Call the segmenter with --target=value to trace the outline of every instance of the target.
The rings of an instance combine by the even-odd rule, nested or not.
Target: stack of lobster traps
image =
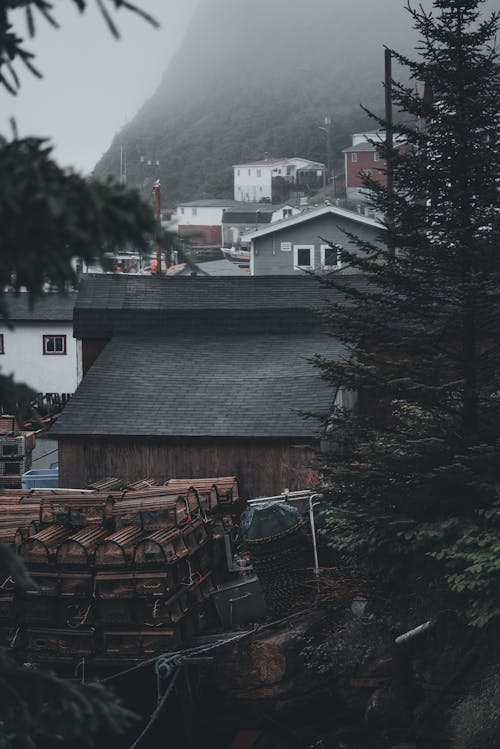
[[[238,482],[233,476],[220,478],[173,480],[159,486],[150,478],[122,488],[116,479],[104,479],[86,490],[51,490],[11,491],[0,494],[0,535],[19,554],[28,570],[32,581],[23,592],[7,574],[0,582],[0,622],[7,644],[20,650],[32,661],[73,662],[85,656],[99,662],[138,659],[179,647],[212,623],[211,595],[227,575],[225,536],[232,531],[231,508],[239,499]]]

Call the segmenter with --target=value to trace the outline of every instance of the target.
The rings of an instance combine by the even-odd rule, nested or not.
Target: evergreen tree
[[[66,282],[77,282],[71,260],[78,256],[90,261],[102,257],[106,250],[129,242],[144,248],[154,226],[151,209],[140,202],[138,195],[116,184],[92,182],[69,170],[61,169],[51,157],[51,148],[44,140],[36,138],[19,139],[15,134],[10,141],[0,136],[0,284],[26,288],[34,302],[47,281],[63,288]],[[20,665],[9,651],[0,648],[0,748],[5,749],[44,746],[96,746],[98,740],[112,742],[112,734],[123,733],[135,717],[110,691],[97,684],[82,684],[61,679],[48,672]],[[13,26],[12,13],[25,9],[29,36],[34,36],[37,13],[57,27],[55,4],[49,0],[3,0],[0,4],[0,85],[15,94],[19,87],[18,68],[20,62],[38,75],[32,56]],[[0,571],[3,580],[12,575],[20,587],[28,582],[24,568],[10,550],[0,544]],[[10,409],[22,400],[29,398],[28,388],[17,388],[11,377],[0,375],[0,405]],[[151,19],[142,10],[126,0],[96,0],[111,31],[118,34],[111,12],[122,8]],[[82,13],[88,8],[90,0],[71,0]],[[0,319],[6,319],[7,311],[0,290]]]
[[[348,346],[353,356],[339,364],[316,357],[322,376],[341,388],[359,394],[354,410],[336,409],[329,421],[330,444],[321,460],[332,503],[327,513],[327,539],[350,567],[364,567],[410,592],[422,585],[429,595],[446,593],[479,626],[500,615],[500,115],[500,84],[495,43],[500,14],[481,15],[482,0],[433,0],[433,11],[407,6],[420,37],[417,60],[392,53],[418,83],[426,82],[426,95],[420,98],[412,86],[392,82],[395,104],[408,118],[395,127],[396,143],[406,142],[402,148],[383,151],[394,174],[394,191],[367,178],[374,205],[385,216],[379,242],[369,244],[351,235],[343,256],[348,267],[366,276],[366,287],[349,288],[348,275],[336,275],[322,281],[345,290],[346,303],[331,305],[325,312],[332,334]]]

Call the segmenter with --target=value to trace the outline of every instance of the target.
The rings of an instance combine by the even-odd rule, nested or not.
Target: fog
[[[336,72],[348,96],[352,78],[370,78],[373,55],[377,55],[377,82],[382,78],[382,44],[390,44],[401,50],[412,45],[411,20],[404,9],[405,0],[384,0],[377,5],[371,0],[270,0],[155,0],[135,0],[139,5],[158,19],[162,28],[155,29],[135,15],[125,11],[115,14],[122,37],[118,42],[111,36],[94,2],[83,17],[69,0],[55,0],[56,14],[62,28],[56,31],[40,18],[35,39],[26,43],[36,54],[36,63],[44,76],[41,82],[23,69],[21,91],[16,98],[0,89],[0,133],[9,134],[9,117],[15,117],[21,135],[42,135],[52,140],[58,162],[86,173],[90,172],[116,136],[150,98],[163,80],[165,93],[161,106],[155,103],[161,123],[166,119],[165,106],[176,87],[183,102],[210,96],[215,87],[228,90],[236,81],[249,82],[254,76],[260,89],[284,72],[302,77],[304,89],[315,85],[313,58],[325,56],[325,65],[332,63],[332,75]],[[186,30],[197,6],[199,10],[189,38],[183,43]],[[167,65],[182,45],[182,53],[170,71]],[[24,15],[19,11],[19,31],[25,37]],[[299,34],[316,42],[303,47]],[[331,23],[321,23],[327,8]],[[213,74],[209,81],[204,73],[211,70]],[[432,0],[424,0],[424,5],[429,8]],[[485,9],[496,4],[489,0]]]
[[[58,1],[56,15],[62,27],[57,31],[40,18],[35,39],[27,42],[27,46],[36,54],[36,65],[45,77],[40,81],[25,70],[21,70],[22,89],[16,97],[0,90],[0,134],[10,135],[9,117],[15,117],[20,135],[39,135],[49,137],[54,144],[56,157],[61,164],[88,174],[108,146],[113,136],[134,114],[147,97],[153,93],[170,59],[182,41],[186,27],[198,0],[139,0],[138,5],[153,15],[161,24],[161,29],[155,29],[137,16],[123,10],[115,15],[121,34],[119,42],[113,39],[94,3],[83,17],[67,0],[63,3]],[[25,36],[24,14],[19,12],[18,32]]]

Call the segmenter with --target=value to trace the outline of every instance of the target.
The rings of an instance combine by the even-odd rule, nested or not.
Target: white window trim
[[[357,163],[358,159],[358,155],[357,152],[352,152],[351,155],[351,162],[353,163]]]
[[[309,270],[314,269],[315,265],[314,249],[314,245],[306,244],[298,244],[293,246],[293,257],[294,269],[299,270]],[[298,252],[302,249],[310,249],[310,254],[311,264],[306,266],[302,266],[298,264]]]
[[[331,246],[327,244],[322,244],[320,247],[320,256],[321,268],[342,268],[341,252],[340,248],[337,248],[337,260],[336,265],[331,265],[325,266],[325,258],[326,250],[331,248]]]

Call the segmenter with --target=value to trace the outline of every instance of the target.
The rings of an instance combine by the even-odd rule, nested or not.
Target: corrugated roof
[[[13,321],[71,321],[73,317],[73,311],[77,295],[76,293],[60,294],[62,293],[48,293],[44,294],[35,301],[32,308],[30,307],[29,296],[27,292],[17,292],[10,290],[3,293],[3,300],[6,302],[9,314],[9,318]]]
[[[335,360],[345,355],[342,345],[327,334],[311,332],[291,335],[219,336],[197,335],[178,337],[116,337],[112,339],[86,375],[51,432],[54,437],[88,436],[229,437],[314,437],[319,427],[317,420],[303,418],[295,409],[328,413],[334,397],[332,387],[319,378],[318,371],[306,360],[317,352]]]

